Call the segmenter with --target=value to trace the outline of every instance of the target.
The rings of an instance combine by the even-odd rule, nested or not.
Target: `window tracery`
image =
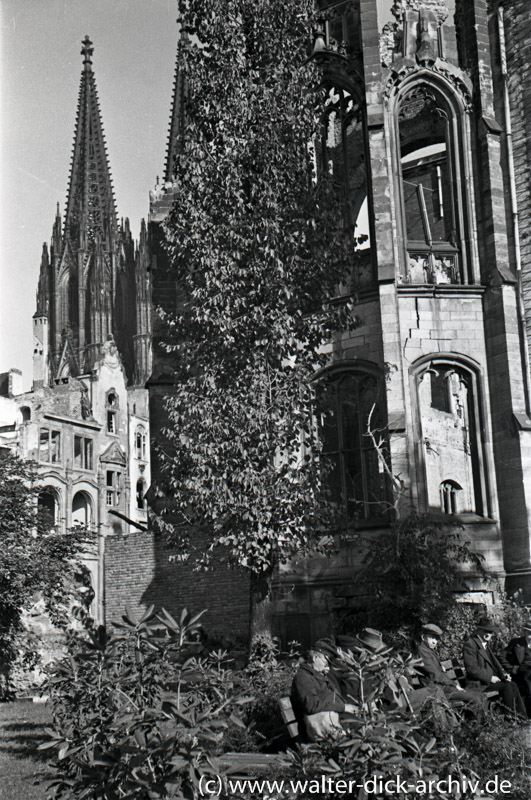
[[[424,468],[426,499],[428,510],[441,510],[446,514],[464,513],[487,514],[488,503],[480,425],[480,411],[477,376],[467,367],[456,362],[432,361],[417,374],[420,434],[419,439],[420,452]]]
[[[465,247],[467,218],[464,186],[460,165],[461,141],[458,132],[458,121],[455,107],[438,89],[427,82],[417,82],[399,98],[397,111],[399,175],[402,227],[406,256],[406,279],[408,283],[460,284],[469,282],[468,269],[468,254]]]
[[[353,371],[333,372],[322,381],[319,392],[320,424],[323,463],[332,501],[343,507],[347,523],[360,523],[384,518],[386,509],[386,489],[384,475],[368,430],[369,425],[373,431],[382,429],[378,397],[379,393],[379,381],[375,375]]]

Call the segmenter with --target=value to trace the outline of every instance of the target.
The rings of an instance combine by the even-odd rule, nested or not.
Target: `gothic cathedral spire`
[[[69,375],[79,375],[91,370],[106,340],[112,337],[125,343],[136,331],[128,331],[118,310],[122,306],[124,279],[130,272],[126,259],[134,259],[133,247],[123,247],[124,231],[119,227],[92,60],[93,46],[87,35],[82,43],[83,66],[80,83],[71,166],[63,227],[58,208],[52,234],[48,285],[49,297],[48,312],[50,381]],[[131,375],[133,368],[128,362],[129,349],[126,345],[121,359]],[[42,309],[42,296],[38,308]],[[47,283],[41,278],[43,287]]]

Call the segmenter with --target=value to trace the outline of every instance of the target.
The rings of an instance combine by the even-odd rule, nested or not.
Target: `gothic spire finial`
[[[87,34],[82,42],[82,48],[81,53],[84,57],[83,62],[85,66],[85,69],[90,70],[92,63],[92,57],[93,51],[92,42]]]
[[[175,68],[170,124],[164,172],[164,182],[171,182],[174,176],[174,169],[176,157],[183,147],[184,139],[184,102],[185,86],[180,63],[182,47],[188,43],[188,37],[183,33],[177,44],[177,52]]]

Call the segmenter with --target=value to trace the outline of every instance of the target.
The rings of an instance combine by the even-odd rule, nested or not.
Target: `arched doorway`
[[[73,496],[72,507],[72,526],[82,526],[89,527],[92,521],[92,500],[86,491],[79,491]]]

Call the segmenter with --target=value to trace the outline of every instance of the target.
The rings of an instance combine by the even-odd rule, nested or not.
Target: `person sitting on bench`
[[[418,656],[422,661],[421,667],[425,678],[424,685],[439,686],[451,704],[460,704],[475,717],[484,717],[487,709],[487,697],[479,690],[463,689],[456,680],[451,678],[445,671],[436,651],[443,632],[437,624],[429,623],[422,626],[421,641],[417,650]]]
[[[475,688],[485,691],[489,689],[497,691],[503,704],[514,713],[527,718],[526,710],[518,686],[511,680],[511,676],[505,669],[491,648],[490,642],[497,628],[492,621],[485,617],[479,621],[475,633],[465,641],[463,649],[463,658],[467,679],[467,688]]]
[[[352,714],[356,712],[356,708],[353,704],[345,703],[341,696],[339,685],[330,673],[327,656],[318,650],[310,649],[307,653],[305,661],[299,668],[294,678],[291,693],[291,700],[295,715],[299,722],[303,722],[307,737],[311,741],[316,741],[330,735],[337,735],[343,731],[340,721],[339,714],[344,712]]]
[[[504,653],[499,659],[506,671],[511,674],[514,681],[517,685],[519,689],[527,709],[528,716],[531,717],[531,622],[526,622],[522,627],[522,635],[510,641]]]

